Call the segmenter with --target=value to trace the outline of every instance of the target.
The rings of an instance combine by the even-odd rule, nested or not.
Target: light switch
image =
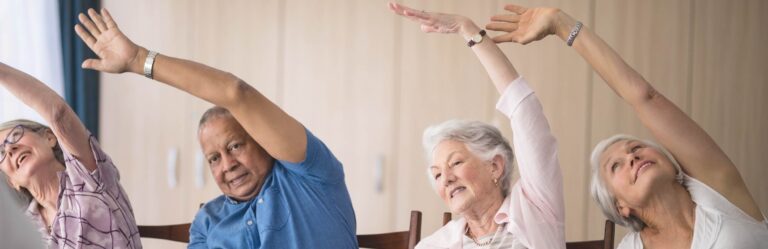
[[[177,148],[176,147],[172,147],[168,150],[167,159],[167,181],[169,188],[175,188],[177,184],[177,174],[178,156],[179,152]]]
[[[205,176],[204,178],[205,170],[205,159],[203,153],[199,149],[196,151],[194,169],[195,185],[197,189],[201,189],[204,187],[205,181]]]

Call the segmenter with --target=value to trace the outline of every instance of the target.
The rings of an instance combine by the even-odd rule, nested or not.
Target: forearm
[[[56,117],[61,117],[60,113],[68,110],[71,112],[66,103],[61,97],[43,83],[31,76],[27,74],[12,68],[4,64],[0,63],[0,84],[12,94],[43,117],[46,121],[51,122],[55,121]]]
[[[609,86],[621,97],[633,106],[643,102],[651,98],[656,93],[651,85],[637,72],[624,61],[617,52],[612,49],[607,43],[598,36],[588,26],[583,26],[572,46],[593,68]],[[556,20],[556,29],[555,34],[564,41],[566,41],[572,29],[576,24],[576,20],[565,13],[560,11]]]
[[[487,72],[494,85],[499,93],[502,93],[512,81],[519,77],[519,76],[513,65],[506,56],[492,40],[490,37],[485,37],[482,41],[471,48]],[[462,23],[459,33],[463,37],[469,37],[479,33],[481,29],[474,24],[471,20],[467,19]]]
[[[42,118],[48,122],[60,145],[66,150],[81,160],[86,168],[92,171],[96,168],[90,149],[88,137],[88,132],[76,114],[67,104],[64,99],[43,83],[31,76],[27,74],[0,63],[0,84],[25,104],[37,112]]]
[[[304,159],[306,148],[306,138],[303,126],[297,121],[264,96],[257,90],[234,75],[196,62],[159,54],[155,59],[153,70],[154,79],[186,92],[230,111],[243,128],[272,156],[277,159],[293,162],[298,162]],[[147,49],[140,48],[137,63],[130,65],[130,71],[139,74],[143,74],[143,63],[146,59]]]
[[[242,81],[233,74],[204,65],[200,63],[173,57],[162,54],[158,54],[155,59],[153,66],[153,79],[189,93],[215,105],[224,107],[228,109],[233,108],[233,104],[238,103],[237,99]],[[144,75],[143,68],[148,52],[146,48],[140,47],[137,57],[138,59],[130,65],[129,71],[140,75]]]

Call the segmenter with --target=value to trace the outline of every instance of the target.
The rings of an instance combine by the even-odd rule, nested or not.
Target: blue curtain
[[[87,8],[92,8],[98,11],[100,8],[100,1],[94,0],[59,0],[60,29],[62,42],[64,83],[64,93],[66,101],[72,107],[86,127],[94,136],[99,137],[99,72],[92,70],[86,70],[81,68],[82,62],[87,58],[96,58],[95,54],[84,44],[74,31],[74,26],[79,22],[77,17],[79,13],[87,13]]]

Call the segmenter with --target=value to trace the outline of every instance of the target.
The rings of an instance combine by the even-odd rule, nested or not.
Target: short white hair
[[[617,200],[614,195],[607,187],[604,179],[600,177],[599,171],[600,157],[611,145],[621,141],[637,141],[660,151],[671,161],[677,172],[676,179],[678,183],[683,183],[683,173],[681,167],[672,155],[665,149],[653,141],[641,139],[630,135],[622,134],[617,134],[598,143],[593,150],[590,157],[591,169],[591,177],[590,192],[593,199],[595,200],[605,216],[616,224],[631,228],[635,232],[642,230],[646,225],[642,220],[634,216],[624,217],[620,214],[616,205]]]
[[[464,143],[467,147],[469,151],[482,160],[492,160],[496,155],[501,156],[504,161],[505,165],[503,173],[499,179],[499,184],[504,198],[508,195],[513,167],[512,161],[514,160],[513,152],[508,142],[497,128],[488,124],[476,121],[453,120],[449,120],[442,123],[426,128],[423,134],[423,146],[426,152],[428,162],[432,159],[435,147],[440,143],[447,140],[451,140]],[[427,175],[433,188],[436,188],[436,181],[431,174],[429,166],[427,169]]]

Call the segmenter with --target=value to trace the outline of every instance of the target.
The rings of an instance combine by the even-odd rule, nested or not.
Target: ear
[[[617,210],[621,216],[625,218],[629,218],[631,213],[631,210],[626,203],[623,201],[620,200],[616,202],[616,206]]]
[[[58,143],[57,138],[54,133],[50,129],[46,129],[44,136],[49,147],[53,148],[54,147],[55,147],[57,143]]]
[[[497,179],[504,175],[504,171],[506,170],[505,164],[506,164],[502,156],[500,155],[495,155],[491,160],[491,171],[494,179]]]

